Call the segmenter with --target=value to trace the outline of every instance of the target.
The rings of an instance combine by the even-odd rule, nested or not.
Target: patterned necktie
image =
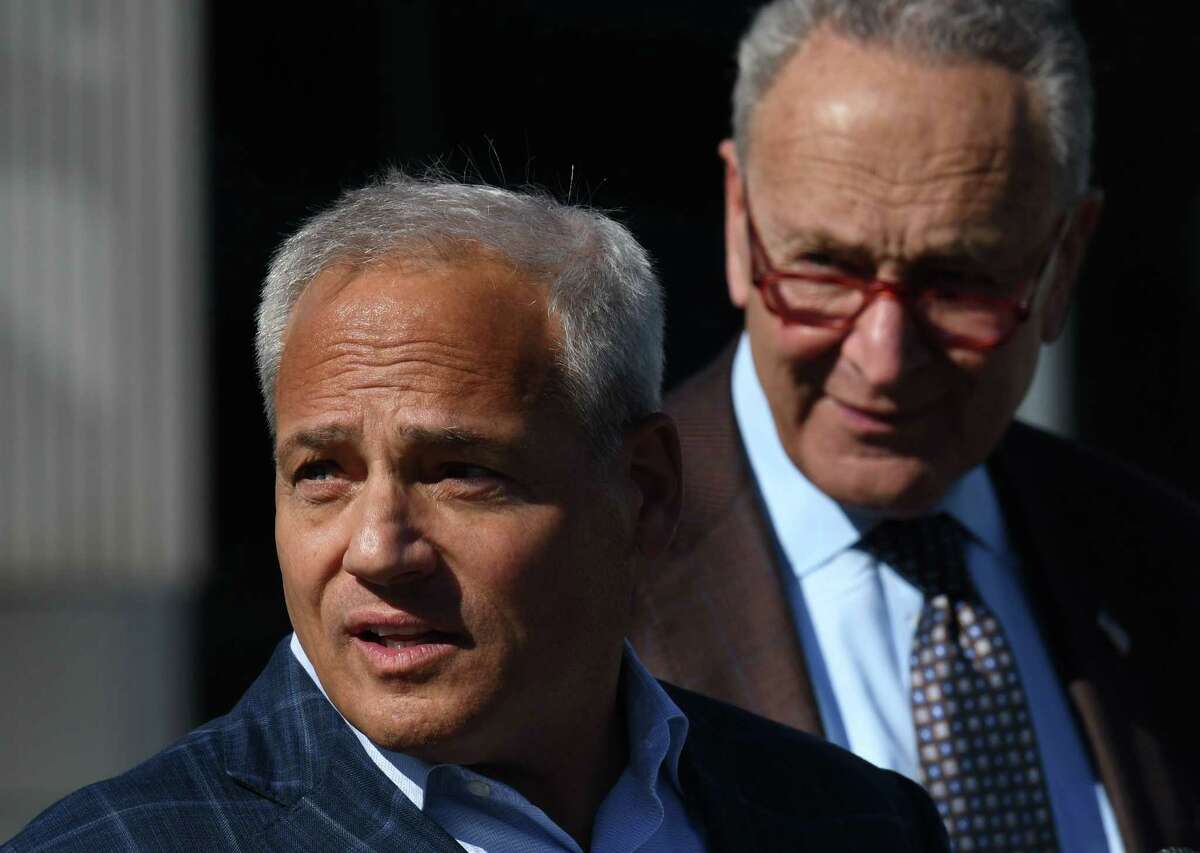
[[[911,698],[921,777],[944,820],[955,851],[1059,851],[1039,753],[1020,679],[1001,626],[975,591],[966,569],[963,529],[951,517],[941,514],[911,521],[884,521],[864,538],[860,546],[924,592],[924,602],[911,654]]]

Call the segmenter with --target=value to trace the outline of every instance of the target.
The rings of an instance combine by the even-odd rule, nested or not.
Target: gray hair
[[[555,353],[558,390],[580,420],[599,457],[617,448],[625,425],[659,408],[663,363],[663,296],[648,255],[626,228],[593,209],[562,204],[539,192],[516,192],[491,186],[456,183],[439,177],[415,179],[394,170],[366,187],[346,192],[331,208],[311,218],[276,251],[270,264],[257,314],[256,354],[261,393],[272,434],[276,431],[275,391],[289,317],[303,290],[324,271],[336,266],[352,270],[374,267],[400,257],[448,261],[497,253],[547,290],[549,313],[557,319],[562,333]]]
[[[878,44],[941,61],[974,60],[994,63],[1019,74],[1032,83],[1045,108],[1046,128],[1054,157],[1063,175],[1067,195],[1080,197],[1089,187],[1092,140],[1093,93],[1085,44],[1068,11],[1066,0],[775,0],[759,10],[741,42],[738,55],[739,71],[733,95],[733,128],[739,156],[745,163],[749,153],[749,127],[754,109],[800,44],[817,29],[827,26],[840,35],[868,44]]]

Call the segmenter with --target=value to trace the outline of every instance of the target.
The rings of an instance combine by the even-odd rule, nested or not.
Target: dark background
[[[668,294],[667,387],[706,362],[738,329],[739,317],[726,302],[723,272],[721,169],[714,148],[728,132],[735,45],[756,3],[632,2],[573,4],[548,0],[416,0],[286,6],[221,2],[211,7],[207,37],[209,124],[212,416],[214,564],[199,614],[199,713],[204,719],[230,708],[288,627],[274,553],[271,450],[257,391],[253,354],[253,313],[270,251],[306,217],[391,164],[417,170],[437,162],[456,174],[511,185],[538,183],[559,196],[608,210],[632,229],[655,257]],[[1200,169],[1200,134],[1193,100],[1200,35],[1151,4],[1107,1],[1080,4],[1079,15],[1091,49],[1098,93],[1096,179],[1106,192],[1106,208],[1075,305],[1079,318],[1077,396],[1079,438],[1158,474],[1200,498],[1199,362],[1192,350],[1200,307]]]

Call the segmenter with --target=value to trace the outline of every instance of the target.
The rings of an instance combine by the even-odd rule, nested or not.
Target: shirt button
[[[489,797],[491,792],[491,786],[485,782],[478,780],[469,780],[466,785],[467,789],[471,794],[481,798]]]

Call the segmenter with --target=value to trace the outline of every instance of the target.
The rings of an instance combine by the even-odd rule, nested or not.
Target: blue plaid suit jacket
[[[229,714],[212,721],[124,775],[86,787],[48,809],[2,848],[4,853],[140,851],[417,851],[421,853],[462,853],[462,848],[434,822],[426,818],[374,765],[343,720],[296,661],[284,641],[278,647],[265,670]],[[883,772],[826,743],[705,698],[669,688],[692,723],[681,766],[681,781],[689,808],[704,827],[711,851],[945,850],[944,835],[931,803],[916,786],[893,774]]]

